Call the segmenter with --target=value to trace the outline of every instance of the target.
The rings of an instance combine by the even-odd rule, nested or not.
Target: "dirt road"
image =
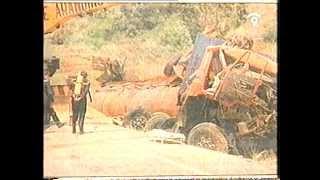
[[[266,166],[258,162],[237,156],[229,155],[183,144],[163,144],[150,141],[150,137],[146,133],[120,127],[113,124],[111,119],[89,107],[85,124],[85,134],[81,135],[71,133],[71,127],[67,125],[59,129],[55,125],[46,130],[44,134],[44,176],[143,176],[172,175],[243,175],[266,174],[276,174],[276,164]],[[68,114],[66,106],[57,106],[56,110],[62,121],[67,122]]]

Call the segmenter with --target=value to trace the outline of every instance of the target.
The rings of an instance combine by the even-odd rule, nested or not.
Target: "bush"
[[[172,50],[173,51],[179,51],[187,49],[185,48],[190,48],[192,45],[192,40],[187,27],[181,19],[177,16],[171,16],[161,27],[160,25],[158,30],[154,33],[157,34],[160,39],[160,44],[164,46],[169,46]]]
[[[63,42],[63,46],[67,47],[81,47],[91,53],[104,57],[109,57],[113,59],[121,59],[126,56],[130,64],[128,70],[132,73],[126,76],[141,76],[138,74],[149,74],[145,76],[152,76],[157,73],[157,64],[162,67],[169,58],[178,53],[184,53],[191,48],[198,33],[203,31],[208,24],[202,23],[201,18],[205,17],[209,20],[208,23],[218,27],[218,31],[221,36],[235,27],[241,24],[245,7],[244,5],[223,4],[216,5],[200,4],[132,4],[108,11],[100,11],[96,12],[91,16],[84,16],[80,18],[75,18],[67,22],[64,27],[56,32],[55,43]],[[150,68],[150,73],[142,70],[146,63],[148,67],[154,67],[154,69]],[[206,10],[202,10],[203,6]]]
[[[265,42],[275,43],[277,40],[277,34],[275,28],[271,28],[264,34],[263,38]]]
[[[212,5],[204,4],[154,4],[133,4],[128,7],[125,6],[119,9],[115,9],[110,11],[100,11],[93,14],[93,16],[85,16],[67,24],[64,29],[68,29],[70,33],[64,33],[56,38],[67,44],[75,44],[84,43],[95,50],[99,50],[105,44],[109,42],[116,42],[122,39],[128,38],[145,40],[146,37],[156,40],[160,38],[159,45],[166,46],[171,46],[173,52],[178,50],[182,50],[190,46],[195,39],[197,34],[202,31],[209,24],[214,25],[217,31],[217,36],[221,38],[229,31],[240,25],[244,20],[244,15],[246,14],[245,5],[225,4],[216,4]],[[203,18],[207,21],[203,24]]]

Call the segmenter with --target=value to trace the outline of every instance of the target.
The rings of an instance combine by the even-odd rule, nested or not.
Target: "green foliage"
[[[246,5],[242,4],[211,4],[209,5],[205,4],[201,4],[197,6],[196,5],[195,10],[196,8],[199,14],[199,22],[202,26],[209,25],[213,26],[216,31],[216,33],[217,37],[222,38],[226,35],[228,31],[235,29],[240,26],[240,25],[246,21],[245,16],[247,14],[246,9]]]
[[[159,40],[161,45],[164,46],[170,46],[168,47],[174,51],[179,51],[187,49],[185,48],[190,48],[192,45],[192,40],[189,32],[187,27],[184,22],[179,16],[172,16],[168,19],[155,31]]]
[[[147,9],[144,5],[140,4],[136,4],[129,7],[124,7],[120,9],[120,12],[113,22],[110,29],[107,31],[112,34],[117,33],[122,35],[126,37],[133,38],[140,36],[146,32],[151,30],[164,21],[165,16],[161,15],[161,12],[157,9],[148,7]]]
[[[196,35],[201,32],[209,25],[215,27],[217,36],[221,38],[229,31],[236,28],[245,21],[244,16],[246,13],[246,6],[242,4],[215,4],[211,5],[207,4],[138,4],[140,3],[108,11],[100,11],[93,14],[93,16],[85,16],[77,19],[67,24],[63,29],[69,33],[62,33],[62,38],[60,34],[59,39],[63,39],[63,43],[68,45],[77,44],[83,44],[94,50],[99,50],[104,46],[110,44],[116,44],[120,41],[128,39],[135,41],[140,44],[145,44],[154,48],[150,51],[158,55],[162,53],[173,53],[190,48],[195,39]]]
[[[277,35],[275,27],[271,27],[271,29],[270,27],[264,35],[263,38],[265,42],[275,43],[277,40]]]

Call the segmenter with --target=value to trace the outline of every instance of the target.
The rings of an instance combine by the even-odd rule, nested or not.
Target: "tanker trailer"
[[[128,115],[129,113],[142,108],[146,111],[152,113],[150,118],[143,117],[147,121],[153,122],[146,127],[141,127],[143,128],[151,129],[166,122],[169,117],[175,117],[178,113],[177,98],[180,85],[184,78],[188,76],[189,70],[196,67],[200,61],[199,59],[204,54],[206,46],[215,45],[220,45],[224,43],[224,40],[206,38],[206,35],[198,34],[192,53],[187,55],[184,59],[180,59],[180,62],[187,61],[187,76],[182,77],[178,75],[167,76],[166,68],[165,66],[164,73],[166,76],[145,82],[112,83],[106,84],[106,86],[95,92],[93,99],[93,107],[109,116],[115,116]],[[141,117],[136,117],[132,120],[140,119]],[[174,124],[171,120],[170,125]],[[178,64],[178,62],[169,64]],[[173,61],[177,61],[175,58]]]
[[[187,138],[187,143],[193,145],[199,146],[210,149],[230,153],[248,155],[248,151],[243,148],[246,144],[246,139],[255,139],[255,144],[263,143],[261,139],[265,139],[269,140],[269,147],[276,150],[276,84],[277,64],[268,57],[252,51],[227,47],[220,44],[211,46],[210,45],[200,49],[202,54],[197,54],[197,47],[194,48],[193,55],[188,62],[185,76],[183,82],[175,86],[171,86],[172,79],[160,84],[141,83],[111,84],[97,92],[94,97],[96,101],[94,105],[97,109],[108,115],[124,115],[138,107],[142,107],[153,114],[147,121],[145,130],[160,129],[164,129],[184,134]],[[182,104],[177,107],[177,97],[181,89],[185,89],[182,93]]]
[[[127,115],[132,112],[142,107],[146,112],[159,112],[152,115],[152,119],[153,117],[161,115],[162,118],[168,118],[171,116],[176,116],[178,107],[176,105],[177,93],[179,89],[178,85],[171,83],[175,80],[172,78],[165,78],[156,81],[154,80],[143,82],[133,82],[123,83],[119,82],[109,83],[105,86],[94,93],[92,106],[99,111],[109,116],[122,116]],[[140,129],[138,128],[133,126],[133,128]],[[146,121],[150,119],[147,117]],[[128,122],[132,124],[133,122]]]

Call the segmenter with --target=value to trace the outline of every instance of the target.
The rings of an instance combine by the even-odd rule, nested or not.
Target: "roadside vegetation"
[[[252,6],[245,4],[140,4],[131,4],[110,10],[100,11],[93,14],[75,18],[66,23],[63,27],[48,35],[50,50],[59,56],[78,55],[80,59],[93,59],[99,57],[109,58],[113,60],[121,61],[125,66],[126,74],[124,80],[143,80],[153,78],[162,75],[162,71],[164,66],[169,59],[177,54],[183,54],[192,48],[196,35],[208,29],[214,29],[210,36],[225,39],[236,33],[244,33],[248,35],[252,34],[249,28],[250,24],[246,16],[252,11]],[[274,44],[276,44],[276,34],[275,23],[269,23],[275,19],[269,20],[268,18],[268,22],[262,22],[263,29],[259,30],[261,41],[255,46],[265,52],[275,53],[274,48]],[[275,9],[275,6],[270,8]]]

